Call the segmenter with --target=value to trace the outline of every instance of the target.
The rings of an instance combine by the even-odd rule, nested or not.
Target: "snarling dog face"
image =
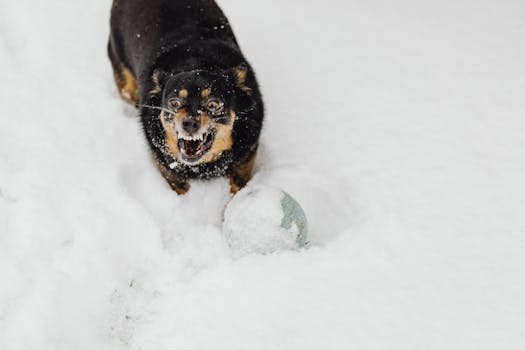
[[[245,98],[246,92],[242,90],[246,72],[244,66],[234,70],[217,73],[200,70],[180,73],[167,78],[162,92],[162,110],[160,116],[166,137],[166,145],[173,158],[183,163],[192,165],[216,161],[225,151],[230,150],[233,144],[232,132],[237,115],[236,110],[240,92]]]

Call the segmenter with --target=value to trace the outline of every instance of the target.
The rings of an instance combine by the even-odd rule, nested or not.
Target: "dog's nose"
[[[183,130],[190,134],[194,133],[198,131],[200,127],[200,121],[197,119],[190,117],[188,117],[184,119],[183,118],[182,125]]]

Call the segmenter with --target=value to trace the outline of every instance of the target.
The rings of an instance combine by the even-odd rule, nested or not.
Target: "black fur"
[[[139,114],[149,146],[161,167],[183,183],[188,179],[197,178],[203,179],[218,176],[231,176],[235,178],[234,169],[236,165],[245,162],[256,150],[263,119],[263,104],[254,72],[242,54],[228,21],[214,0],[114,0],[111,15],[111,31],[108,48],[109,55],[114,71],[118,73],[122,66],[127,67],[137,79]],[[227,100],[229,108],[236,112],[238,117],[233,126],[233,146],[216,161],[197,165],[176,164],[165,148],[165,133],[159,118],[159,110],[142,105],[165,107],[170,84],[183,82],[188,85],[196,84],[205,79]],[[247,70],[245,88],[237,86],[235,71],[239,68]],[[155,88],[154,75],[156,73],[162,91],[154,94],[149,93]]]

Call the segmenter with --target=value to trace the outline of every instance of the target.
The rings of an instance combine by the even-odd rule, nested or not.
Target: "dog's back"
[[[192,44],[198,41],[214,39],[226,43],[234,50],[240,51],[227,19],[214,0],[115,0],[112,7],[111,18],[110,54],[132,71],[138,80],[148,79],[151,73],[149,68],[158,60],[160,55],[164,52],[172,51],[178,47],[180,51],[192,49]],[[201,59],[203,52],[198,52]],[[186,55],[180,55],[181,59]],[[210,55],[214,54],[212,49]],[[214,61],[218,57],[214,56]]]

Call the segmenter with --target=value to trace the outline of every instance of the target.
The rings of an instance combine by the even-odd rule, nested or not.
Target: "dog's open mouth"
[[[178,136],[178,146],[182,159],[187,162],[194,163],[198,161],[211,147],[213,143],[215,137],[216,131],[212,129],[205,132],[200,135],[194,136]]]

